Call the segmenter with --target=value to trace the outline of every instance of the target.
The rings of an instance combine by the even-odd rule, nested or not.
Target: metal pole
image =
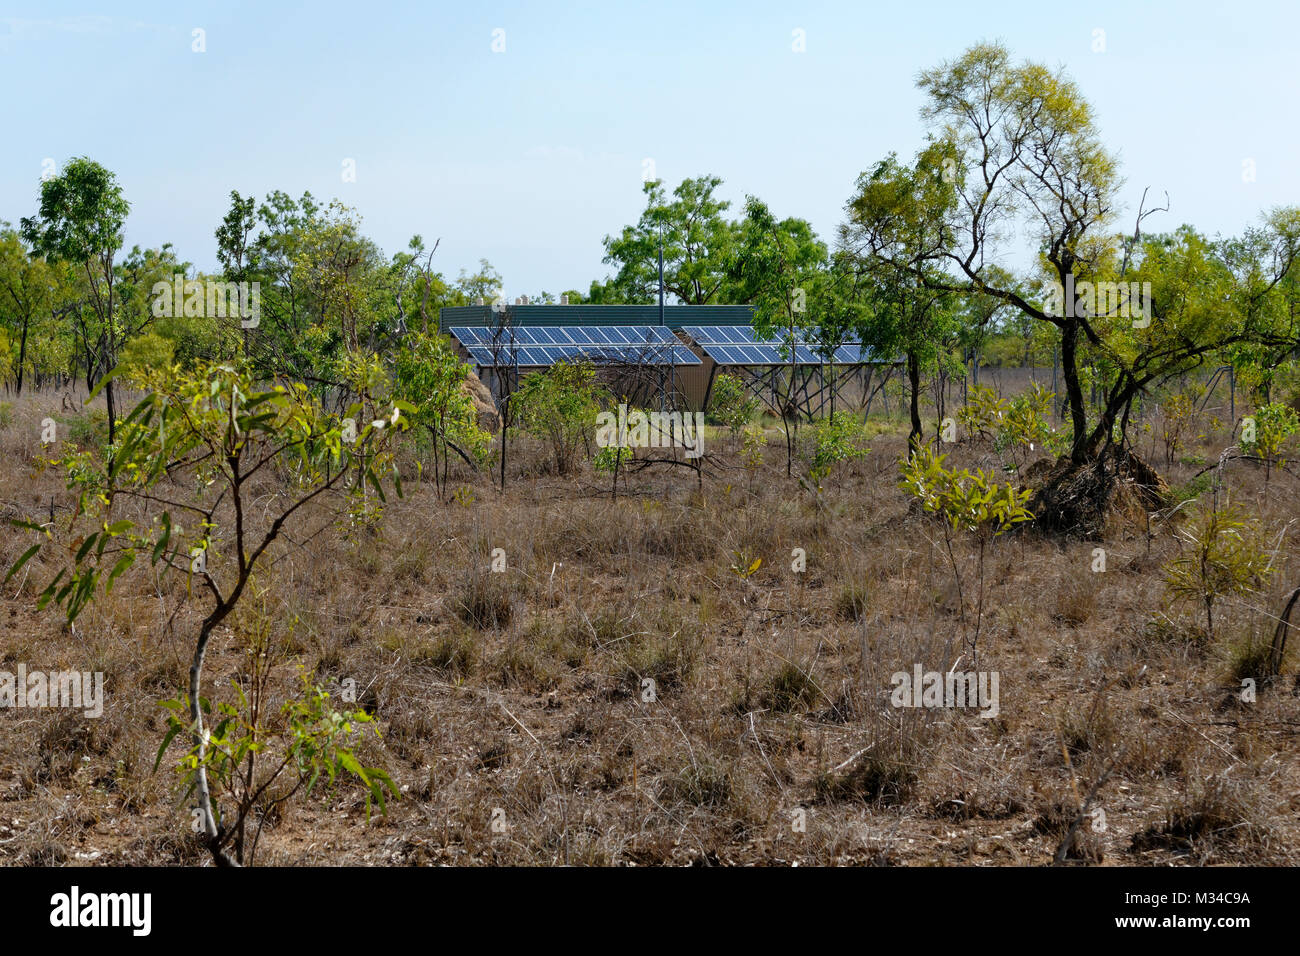
[[[665,325],[664,298],[663,259],[663,226],[660,222],[658,256],[658,278],[659,282],[658,299],[659,323],[661,327]]]

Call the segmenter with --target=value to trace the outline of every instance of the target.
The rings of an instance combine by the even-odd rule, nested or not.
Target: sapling
[[[1032,519],[1033,515],[1024,507],[1031,492],[1017,490],[1013,485],[999,482],[982,470],[972,471],[944,468],[945,455],[937,455],[925,447],[916,449],[901,462],[903,488],[919,500],[924,510],[942,518],[948,555],[953,569],[962,619],[966,618],[960,577],[952,546],[952,533],[973,534],[978,542],[978,589],[977,612],[974,633],[968,644],[976,669],[978,665],[977,650],[982,623],[985,554],[990,541],[1017,524]]]
[[[390,474],[401,492],[390,449],[394,435],[405,427],[406,402],[387,403],[374,387],[381,379],[373,359],[363,363],[353,389],[358,398],[343,417],[328,414],[306,386],[296,382],[258,383],[241,364],[219,363],[184,371],[177,365],[139,373],[147,394],[117,426],[117,440],[102,453],[74,450],[49,463],[60,469],[78,500],[67,529],[69,559],[40,594],[37,606],[60,605],[71,623],[93,600],[110,592],[115,582],[141,555],[186,578],[186,601],[195,590],[207,595],[207,610],[196,635],[186,694],[167,706],[187,712],[188,721],[172,725],[166,743],[183,729],[194,743],[183,764],[196,797],[206,845],[219,865],[239,865],[227,847],[243,827],[222,826],[207,771],[232,756],[231,748],[258,742],[227,738],[228,720],[219,720],[216,734],[204,726],[212,705],[203,692],[203,667],[212,637],[251,591],[254,576],[290,523],[301,520],[308,506],[336,499],[352,524],[377,522],[382,514],[383,484]],[[337,771],[359,778],[380,801],[387,777],[360,769],[336,732],[323,735],[302,728],[301,721],[294,746],[314,749],[331,779]],[[56,535],[54,524],[18,523],[43,535],[10,569],[10,577]],[[337,714],[312,696],[312,720],[351,724],[357,717]],[[273,473],[276,488],[269,496],[263,486]]]

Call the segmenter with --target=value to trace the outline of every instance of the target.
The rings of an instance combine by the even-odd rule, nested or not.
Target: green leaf
[[[165,736],[158,750],[153,771],[157,772],[164,754],[171,742],[182,727],[178,724],[171,727]]]
[[[136,556],[135,550],[131,550],[122,555],[111,570],[106,583],[106,592],[111,592],[115,579],[134,563]]]
[[[90,393],[84,403],[85,405],[89,405],[102,389],[118,375],[122,367],[116,366],[106,375],[101,378]]]
[[[41,546],[39,543],[29,548],[17,561],[11,568],[5,578],[3,583],[7,583],[26,563],[32,557],[40,550]]]
[[[90,551],[99,535],[99,532],[92,532],[84,541],[78,551],[75,559],[77,563],[80,563]]]

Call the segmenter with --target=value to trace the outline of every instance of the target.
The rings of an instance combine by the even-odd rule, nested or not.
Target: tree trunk
[[[29,322],[29,317],[25,315],[23,321],[20,343],[20,350],[19,361],[16,384],[16,394],[20,396],[22,391],[25,362],[25,356]]]
[[[1073,433],[1071,459],[1075,464],[1082,464],[1088,459],[1088,436],[1086,422],[1086,413],[1077,365],[1077,351],[1079,328],[1077,322],[1071,322],[1061,327],[1061,367],[1070,410]]]
[[[223,605],[217,607],[202,624],[189,674],[189,694],[190,714],[199,763],[196,776],[196,793],[207,844],[218,866],[239,866],[219,845],[221,835],[216,823],[212,807],[212,800],[205,767],[203,763],[206,751],[207,733],[204,727],[200,697],[202,667],[208,643],[212,632],[220,621],[227,615],[231,605]]]
[[[923,435],[923,430],[919,410],[920,381],[919,366],[919,360],[915,352],[907,352],[907,370],[909,387],[910,415],[911,425],[908,440],[909,448],[914,449],[920,446]]]

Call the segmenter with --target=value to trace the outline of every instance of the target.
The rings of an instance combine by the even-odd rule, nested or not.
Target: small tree
[[[306,506],[339,495],[353,521],[375,521],[380,511],[370,497],[384,498],[381,481],[392,471],[391,438],[405,423],[400,412],[413,410],[399,401],[385,416],[363,380],[354,384],[361,398],[344,419],[328,415],[303,383],[279,383],[263,388],[240,365],[216,364],[185,373],[175,366],[144,373],[141,382],[150,390],[122,422],[120,442],[109,446],[104,456],[72,450],[58,463],[78,501],[67,534],[83,531],[68,547],[73,557],[42,591],[37,606],[62,605],[71,623],[99,593],[106,593],[141,554],[184,576],[208,596],[208,610],[198,627],[186,694],[169,705],[188,716],[173,722],[163,749],[178,732],[186,731],[194,744],[181,765],[197,801],[207,846],[218,865],[239,865],[226,848],[239,835],[253,801],[239,804],[234,825],[225,824],[209,783],[209,769],[224,773],[256,754],[257,730],[238,736],[229,734],[234,714],[225,710],[212,732],[204,724],[212,706],[203,693],[203,664],[213,635],[249,592],[254,574],[289,523],[301,519]],[[387,775],[361,770],[338,738],[339,720],[348,725],[357,718],[333,713],[317,697],[300,717],[290,752],[300,771],[312,779],[324,768],[332,780],[337,771],[358,777],[381,802]],[[282,484],[273,495],[254,494],[253,479],[278,472]],[[27,550],[8,572],[11,577],[42,547],[43,540]],[[53,540],[54,526],[19,523]],[[376,367],[369,367],[368,381],[379,379]],[[187,529],[174,519],[185,514]]]
[[[841,411],[815,422],[802,442],[804,446],[803,462],[805,474],[799,478],[800,485],[807,490],[820,502],[823,482],[832,472],[837,465],[864,457],[871,450],[865,446],[863,425],[850,413]]]
[[[594,369],[588,364],[559,362],[544,371],[532,374],[523,381],[511,400],[518,422],[527,430],[550,444],[557,472],[561,474],[571,474],[579,458],[579,449],[588,449],[599,409],[596,394]]]
[[[1177,534],[1180,541],[1189,546],[1186,551],[1166,564],[1163,570],[1166,584],[1174,600],[1195,600],[1202,604],[1205,614],[1207,638],[1213,639],[1215,605],[1223,598],[1249,593],[1260,588],[1272,572],[1271,562],[1262,542],[1262,533],[1257,521],[1249,520],[1238,507],[1229,502],[1221,506],[1203,506],[1197,516]]]
[[[411,332],[397,351],[393,361],[392,374],[394,394],[409,403],[415,410],[410,416],[412,426],[425,428],[432,439],[434,479],[439,496],[445,499],[451,451],[455,450],[472,468],[486,456],[490,436],[478,427],[476,411],[472,397],[464,388],[470,368],[459,357],[446,336]]]
[[[1267,489],[1271,469],[1274,464],[1284,464],[1282,454],[1286,441],[1300,431],[1300,417],[1293,408],[1281,403],[1270,403],[1259,408],[1249,420],[1250,426],[1249,433],[1243,424],[1242,450],[1261,459],[1265,466],[1265,486]]]
[[[982,623],[985,553],[990,542],[1020,522],[1031,520],[1033,516],[1025,507],[1030,491],[1017,491],[1014,485],[999,483],[981,469],[974,472],[944,468],[945,455],[936,455],[922,446],[902,461],[902,487],[920,501],[924,510],[943,519],[946,546],[954,574],[963,621],[965,613],[960,574],[953,551],[951,532],[973,534],[977,539],[979,551],[977,571],[979,584],[975,630],[968,642],[974,665],[978,666],[977,650]]]
[[[733,442],[751,421],[761,404],[749,391],[744,382],[739,376],[727,372],[717,376],[713,383],[706,415],[706,420],[710,423],[727,428]]]

